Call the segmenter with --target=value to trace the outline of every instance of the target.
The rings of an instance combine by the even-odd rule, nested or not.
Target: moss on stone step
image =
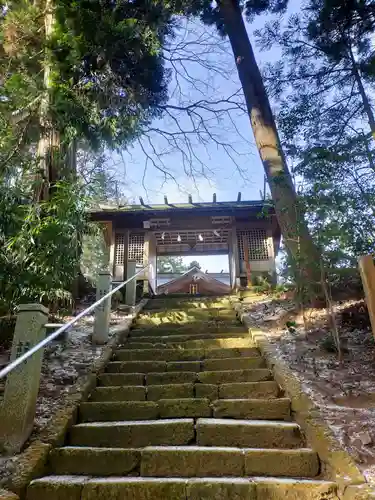
[[[255,399],[256,398],[277,398],[279,394],[279,388],[275,381],[261,381],[259,382],[251,382],[229,383],[223,384],[219,386],[219,398],[224,399],[234,399],[238,398],[242,399],[249,398]]]
[[[123,449],[95,448],[89,447],[85,448],[75,447],[66,447],[53,450],[50,456],[50,463],[51,469],[54,474],[65,475],[78,475],[109,476],[126,475],[140,466],[141,457],[141,451],[133,449]]]
[[[215,343],[219,341],[219,339],[234,339],[247,340],[252,343],[252,342],[249,338],[249,334],[242,331],[241,332],[237,331],[236,332],[206,333],[205,332],[193,334],[178,334],[174,331],[169,335],[159,335],[155,334],[152,336],[141,336],[128,339],[128,346],[130,346],[133,342],[137,343],[141,342],[154,343],[163,343],[167,344],[171,343],[175,344],[181,342],[192,341],[209,339],[214,341]]]
[[[87,477],[74,476],[62,477],[51,476],[33,482],[28,490],[27,500],[172,500],[298,500],[338,500],[335,483],[320,481],[255,478],[251,479],[237,478],[161,478],[128,477],[114,478],[101,478],[91,479]]]
[[[103,373],[98,378],[98,384],[102,386],[121,386],[136,385],[140,386],[144,384],[145,377],[144,373],[131,373],[127,374],[119,373]]]
[[[193,383],[198,380],[198,374],[193,372],[178,371],[178,372],[153,373],[146,374],[146,384],[149,385],[172,384]]]
[[[186,500],[186,486],[185,481],[176,479],[177,480],[137,478],[121,478],[123,479],[92,480],[84,487],[81,500],[168,500]]]
[[[231,446],[249,448],[278,448],[282,449],[289,448],[297,448],[303,446],[303,441],[298,424],[282,422],[221,419],[211,418],[213,419],[202,418],[197,420],[196,427],[196,441],[199,446]]]
[[[202,371],[215,371],[238,370],[245,370],[265,367],[265,361],[260,357],[238,357],[240,358],[207,359],[202,362]]]
[[[91,401],[97,402],[116,401],[142,401],[146,400],[146,391],[145,386],[117,386],[113,387],[97,387],[91,396]]]
[[[85,477],[57,476],[47,476],[41,479],[33,481],[28,488],[27,493],[26,500],[81,500],[81,495],[84,485],[89,479]]]
[[[93,422],[108,421],[131,420],[139,420],[154,419],[158,418],[160,414],[158,405],[151,401],[139,401],[117,402],[90,402],[81,404],[79,411],[80,422]]]
[[[147,386],[147,400],[152,401],[163,399],[194,398],[194,384],[166,384],[164,385],[151,385]]]
[[[196,397],[201,398],[207,398],[212,401],[212,400],[216,400],[218,397],[218,389],[219,389],[218,385],[214,384],[209,384],[197,383],[199,384],[195,384],[195,393]]]
[[[147,448],[142,452],[141,471],[141,476],[166,477],[209,477],[232,476],[242,476],[244,472],[244,456],[239,449],[224,448],[218,449],[193,446],[189,447],[177,447],[171,448],[155,447],[148,449]]]
[[[205,398],[183,398],[179,399],[160,399],[158,402],[160,414],[161,418],[181,418],[186,417],[190,418],[205,417],[209,417],[212,415],[212,411],[209,399]]]
[[[200,361],[176,361],[174,362],[167,362],[167,372],[169,371],[173,372],[180,371],[188,372],[187,371],[195,372],[199,372],[202,368],[202,366]]]
[[[333,483],[321,481],[295,480],[291,479],[269,478],[271,479],[257,479],[256,483],[257,495],[257,499],[262,500],[338,500],[336,485]]]
[[[109,422],[86,423],[73,426],[70,433],[70,445],[75,446],[112,447],[133,448],[154,445],[183,445],[189,443],[194,437],[194,419],[171,419],[166,420],[131,421],[127,422],[121,421],[115,423]]]
[[[313,478],[317,476],[319,472],[319,462],[317,454],[309,449],[284,450],[276,449],[267,449],[255,450],[253,449],[244,451],[245,471],[245,476],[273,476],[298,477]]]
[[[243,370],[237,369],[232,370],[214,371],[206,371],[198,374],[199,381],[203,383],[212,384],[239,383],[244,382],[253,382],[268,381],[274,379],[271,371],[267,369],[263,368],[259,369],[255,368],[253,369],[247,369]]]
[[[223,399],[214,401],[213,406],[213,416],[217,418],[227,417],[234,418],[250,419],[279,420],[289,421],[291,417],[290,412],[291,401],[286,398],[281,398],[279,399]]]
[[[204,334],[213,334],[220,336],[223,334],[237,334],[239,335],[244,334],[248,335],[244,328],[240,323],[220,322],[215,323],[198,322],[194,323],[188,323],[184,325],[173,323],[168,323],[156,326],[152,326],[133,329],[130,332],[129,336],[134,339],[159,336],[188,335],[195,337]]]
[[[166,372],[166,362],[162,361],[127,361],[125,362],[115,361],[107,364],[106,370],[110,373],[138,373],[161,372]]]
[[[187,484],[187,500],[252,500],[262,500],[257,498],[256,487],[249,479],[231,478],[223,478],[217,479],[211,478],[209,479],[191,479]]]

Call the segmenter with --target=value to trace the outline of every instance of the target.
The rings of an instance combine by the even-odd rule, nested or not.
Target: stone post
[[[0,447],[10,453],[19,452],[33,429],[37,397],[39,389],[43,355],[43,348],[7,375],[3,404],[0,409]],[[13,361],[45,338],[45,327],[48,317],[48,309],[40,304],[26,304],[19,306],[11,353],[11,361]]]
[[[136,301],[136,278],[126,285],[126,289],[125,302],[127,305],[134,306]],[[136,272],[136,261],[134,260],[128,260],[127,265],[127,271],[126,275],[128,280],[132,275],[133,277]]]
[[[111,297],[103,302],[96,308],[92,341],[96,344],[105,344],[109,338],[109,329],[111,306]],[[107,294],[111,289],[111,274],[108,270],[100,273],[99,274],[96,293],[96,300],[98,300]]]
[[[365,293],[365,297],[372,329],[373,336],[375,337],[375,269],[373,257],[372,255],[367,255],[359,258],[358,261],[363,287]]]

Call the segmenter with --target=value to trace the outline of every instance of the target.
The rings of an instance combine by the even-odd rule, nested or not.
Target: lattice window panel
[[[139,233],[129,234],[128,253],[128,260],[135,260],[137,264],[143,265],[144,261],[144,234]]]
[[[123,265],[124,263],[125,251],[125,238],[123,233],[116,233],[115,240],[115,264],[118,265]]]
[[[245,261],[245,240],[248,244],[249,256],[249,261],[269,260],[269,255],[268,248],[266,231],[263,229],[252,229],[250,230],[242,231],[238,231],[237,234],[238,245],[240,260]]]

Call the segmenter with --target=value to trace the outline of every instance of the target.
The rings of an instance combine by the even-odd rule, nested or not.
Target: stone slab
[[[139,386],[144,384],[145,376],[143,373],[131,373],[127,374],[119,373],[103,373],[98,378],[98,384],[101,386],[118,386],[137,385]]]
[[[166,362],[162,361],[128,361],[126,362],[116,361],[108,363],[106,368],[108,373],[138,373],[161,372],[166,372]]]
[[[103,422],[79,424],[72,427],[70,434],[70,445],[75,446],[109,447],[124,448],[133,448],[156,445],[184,445],[192,441],[194,437],[194,419],[175,419],[161,420],[131,421]]]
[[[232,448],[225,448],[189,446],[190,447],[155,447],[145,448],[142,453],[141,466],[141,476],[164,477],[209,477],[232,476],[242,476],[244,471],[244,456],[240,449]]]
[[[202,362],[202,371],[213,371],[236,370],[246,370],[265,367],[265,361],[260,357],[241,357],[237,358],[208,359],[207,359]]]
[[[287,421],[291,419],[290,404],[290,400],[287,398],[280,398],[276,399],[224,399],[213,401],[213,416],[217,418],[227,417],[234,418],[250,419],[273,420],[283,420]]]
[[[293,423],[267,421],[220,419],[214,418],[210,419],[204,418],[199,418],[196,424],[196,436],[197,444],[201,446],[225,446],[251,448],[297,448],[302,446],[302,439],[299,426]]]
[[[190,398],[194,397],[194,384],[166,384],[164,385],[151,385],[147,386],[147,400],[151,401],[155,401],[161,399],[169,399]]]
[[[107,479],[93,479],[86,484],[83,490],[81,500],[170,500],[186,500],[186,481],[182,480],[162,478],[163,479],[145,478],[109,478]]]
[[[266,449],[254,450],[245,450],[245,476],[269,476],[313,478],[319,474],[319,460],[317,454],[310,449],[300,449],[292,450]]]
[[[279,388],[275,381],[262,381],[260,382],[251,382],[231,383],[223,384],[219,386],[219,398],[226,399],[234,399],[238,398],[242,399],[251,398],[277,398],[279,394]]]
[[[267,369],[251,369],[241,370],[233,369],[235,370],[213,371],[207,371],[203,372],[198,375],[199,381],[203,383],[214,384],[220,384],[236,382],[238,383],[243,382],[254,382],[272,380],[273,376],[271,371]]]
[[[210,417],[212,412],[209,399],[201,398],[191,398],[189,399],[160,399],[158,402],[160,414],[161,418],[174,418],[183,417],[187,418]]]
[[[173,372],[180,371],[186,372],[190,371],[195,373],[200,371],[201,369],[201,362],[199,361],[177,361],[175,362],[167,362],[167,372],[169,371]]]
[[[50,455],[50,462],[51,468],[54,474],[65,475],[81,475],[106,476],[127,475],[139,466],[141,459],[141,450],[127,449],[100,448],[86,447],[66,447],[53,450]]]
[[[190,371],[186,372],[182,371],[176,372],[152,373],[146,374],[146,384],[151,385],[172,384],[193,383],[198,380],[198,374]]]
[[[159,417],[159,408],[157,404],[151,401],[128,401],[124,402],[120,401],[113,401],[111,402],[90,402],[81,404],[79,410],[79,422],[86,422],[110,421],[129,420],[138,420],[155,419]]]
[[[219,389],[218,385],[214,384],[210,384],[198,383],[200,384],[195,384],[195,396],[198,398],[207,398],[212,401],[212,400],[216,400],[218,397]]]
[[[210,478],[208,479],[190,479],[187,484],[187,500],[262,500],[257,498],[256,487],[250,480],[241,478]]]
[[[99,387],[95,389],[91,396],[91,401],[95,402],[124,401],[144,401],[146,398],[146,390],[145,386],[125,386],[123,387],[119,386],[117,387]]]

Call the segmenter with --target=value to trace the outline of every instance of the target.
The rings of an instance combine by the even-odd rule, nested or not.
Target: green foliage
[[[62,182],[57,184],[51,200],[37,205],[30,203],[16,188],[12,189],[1,186],[0,209],[0,241],[2,250],[0,254],[0,280],[1,284],[0,307],[4,312],[12,311],[19,302],[40,301],[47,305],[68,305],[71,301],[70,289],[78,271],[81,241],[80,236],[86,229],[85,203],[82,199],[78,185]]]
[[[157,260],[157,273],[181,273],[185,272],[188,268],[184,265],[182,257],[164,256],[159,256]]]

